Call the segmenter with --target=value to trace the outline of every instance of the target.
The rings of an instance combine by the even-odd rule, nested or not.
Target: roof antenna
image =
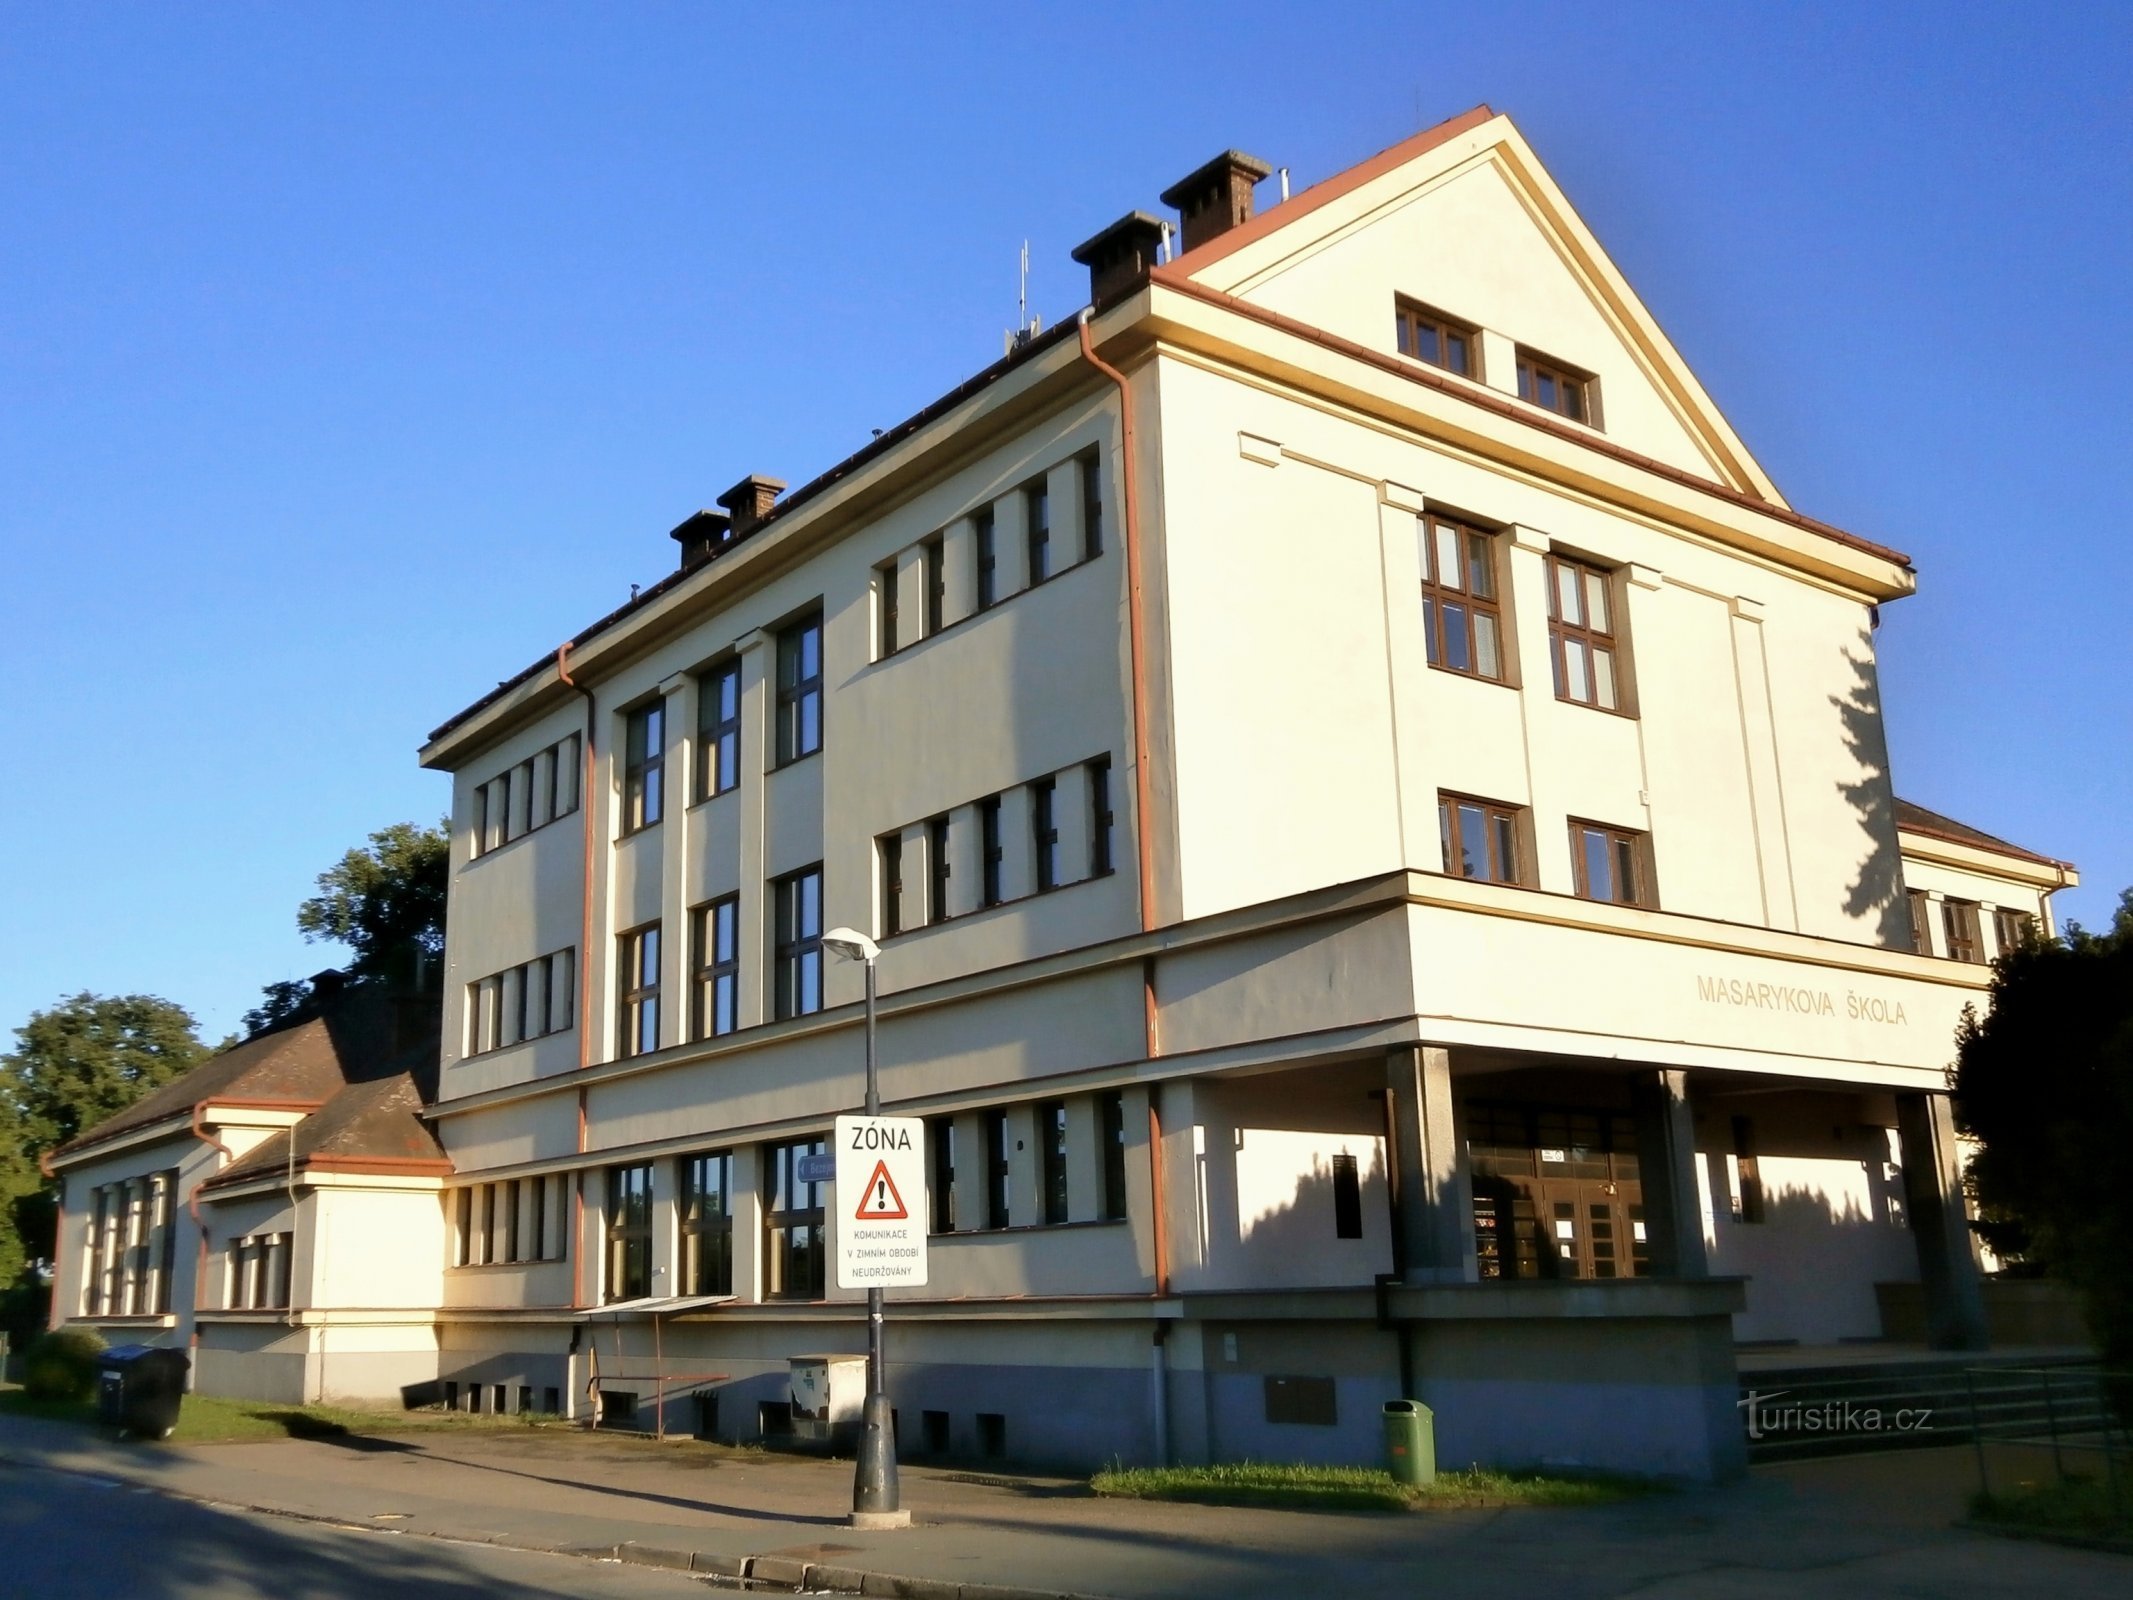
[[[1041,330],[1041,319],[1031,317],[1028,312],[1027,289],[1030,261],[1030,243],[1025,239],[1021,246],[1019,261],[1018,326],[1004,336],[1004,356],[1029,345]]]

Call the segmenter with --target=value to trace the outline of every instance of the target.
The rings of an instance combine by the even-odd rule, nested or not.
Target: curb
[[[366,1534],[422,1538],[593,1561],[608,1561],[685,1573],[728,1586],[758,1591],[796,1593],[814,1589],[890,1600],[1109,1600],[1080,1592],[906,1576],[776,1555],[736,1556],[628,1542],[606,1545],[566,1545],[518,1535],[385,1527],[351,1522],[331,1514],[235,1501],[142,1480],[120,1470],[98,1471],[49,1463],[0,1450],[0,1465],[126,1485],[130,1488],[196,1504]]]

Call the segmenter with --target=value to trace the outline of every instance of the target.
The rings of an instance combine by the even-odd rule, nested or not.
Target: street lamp
[[[853,1502],[853,1521],[877,1527],[902,1525],[907,1516],[901,1509],[892,1415],[885,1393],[884,1316],[883,1289],[871,1286],[867,1292],[868,1324],[867,1385],[857,1457]],[[865,979],[864,1043],[866,1116],[881,1115],[877,1065],[877,1008],[876,963],[880,949],[874,940],[852,928],[838,927],[823,935],[822,946],[838,958],[863,962]]]

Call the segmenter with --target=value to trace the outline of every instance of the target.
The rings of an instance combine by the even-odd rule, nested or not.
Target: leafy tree
[[[2035,941],[1996,962],[1989,1014],[1965,1014],[1952,1083],[1957,1124],[1980,1143],[1968,1173],[1984,1219],[1978,1230],[1997,1253],[2061,1277],[2080,1292],[2107,1365],[2133,1371],[2133,1194],[2124,1180],[2124,1151],[2133,1145],[2133,889],[2127,890],[2108,931],[2098,934],[2071,924],[2063,941]]]
[[[123,1109],[154,1088],[184,1073],[204,1055],[191,1015],[172,1002],[145,995],[109,997],[80,993],[34,1014],[16,1033],[16,1049],[0,1058],[0,1290],[29,1287],[35,1265],[51,1255],[56,1203],[37,1166],[37,1156]]]
[[[442,952],[449,868],[449,837],[445,820],[430,828],[402,822],[373,832],[366,848],[352,849],[317,879],[318,894],[299,904],[296,924],[308,941],[341,943],[355,953],[345,972],[352,981],[393,981],[412,984],[425,964]],[[312,981],[297,978],[267,985],[260,1005],[244,1015],[244,1024],[250,1036],[305,1014],[312,1000]]]

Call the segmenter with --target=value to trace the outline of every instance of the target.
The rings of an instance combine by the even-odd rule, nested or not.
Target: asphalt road
[[[668,1600],[710,1592],[695,1580],[646,1568],[364,1531],[224,1510],[102,1480],[0,1465],[0,1600],[343,1600],[495,1600],[505,1596],[578,1600]]]

